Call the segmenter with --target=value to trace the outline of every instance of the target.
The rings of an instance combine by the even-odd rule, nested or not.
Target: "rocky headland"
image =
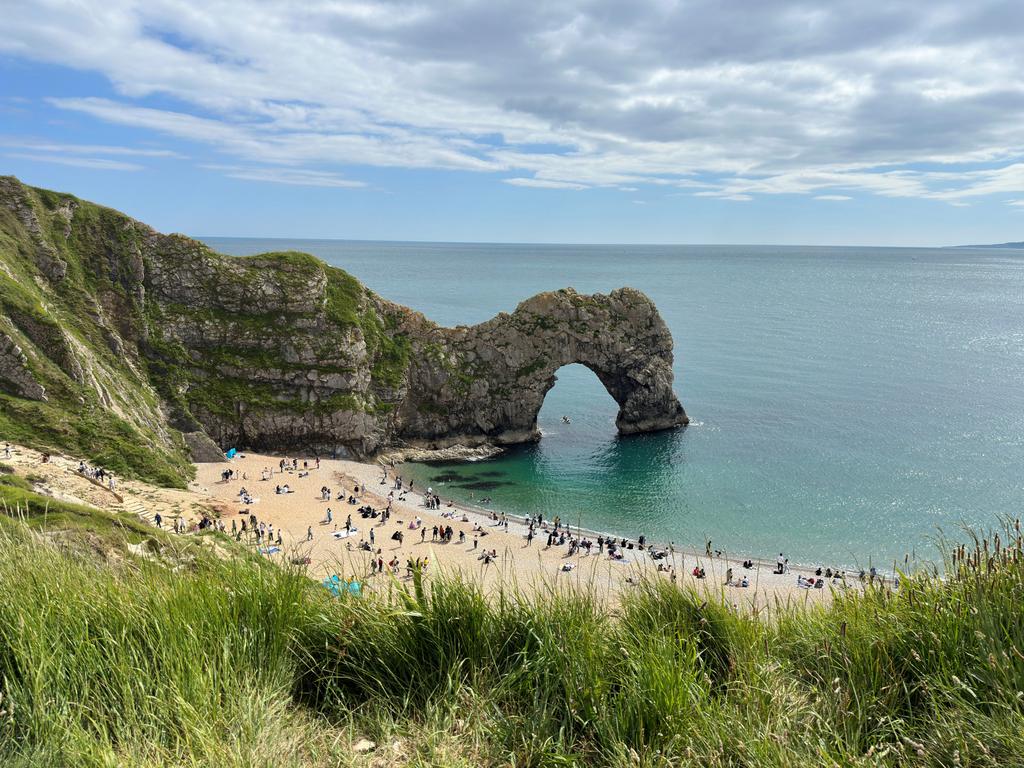
[[[592,369],[618,404],[617,428],[624,435],[686,425],[687,417],[673,391],[673,340],[653,303],[640,292],[626,287],[607,294],[583,295],[568,289],[540,294],[480,325],[443,328],[412,310],[380,298],[349,275],[307,254],[291,252],[232,258],[182,235],[165,235],[121,213],[59,193],[28,187],[11,177],[1,177],[0,196],[0,438],[87,455],[122,473],[179,485],[190,471],[189,459],[213,460],[230,447],[366,458],[387,451],[483,448],[538,440],[537,415],[559,367],[578,362]]]

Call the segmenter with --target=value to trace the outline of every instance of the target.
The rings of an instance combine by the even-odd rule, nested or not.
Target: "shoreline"
[[[522,519],[527,516],[521,514],[504,512],[498,509],[493,509],[470,502],[450,498],[458,508],[486,517],[493,513],[508,516],[510,520],[520,520],[519,525],[526,531]],[[603,531],[578,525],[567,525],[563,522],[562,527],[576,531],[581,535],[595,539],[600,536],[617,540],[637,541],[639,536],[610,531]],[[748,559],[757,566],[774,569],[777,562],[773,556],[749,555],[736,556],[725,550],[719,550],[713,547],[712,552],[721,551],[724,559],[741,562]],[[708,555],[691,545],[677,545],[671,542],[662,542],[664,548],[672,546],[677,554],[682,553],[695,558],[704,558]],[[786,559],[789,561],[787,567],[794,572],[814,572],[820,564]],[[858,578],[860,566],[833,565],[827,566],[821,563],[820,568],[832,567],[833,571],[847,574],[847,578]],[[887,568],[876,567],[877,576],[891,581],[896,574],[896,570]],[[418,459],[410,459],[388,467],[389,471],[395,472],[403,463],[418,464],[429,467],[430,462]],[[437,459],[440,464],[462,463],[463,459]],[[927,565],[926,561],[915,560],[918,564]],[[552,524],[553,521],[545,519],[545,524]],[[378,465],[385,457],[379,457]],[[465,460],[476,462],[475,458]],[[372,461],[362,462],[373,465]],[[649,543],[652,537],[646,537]]]
[[[797,579],[818,578],[812,568],[791,565],[785,574],[774,573],[774,563],[759,557],[716,556],[674,546],[659,562],[650,558],[650,548],[624,550],[625,561],[614,560],[596,549],[568,552],[569,543],[545,547],[546,531],[540,529],[532,543],[527,541],[524,519],[508,516],[508,531],[491,517],[494,511],[457,503],[431,511],[424,506],[425,485],[400,499],[395,492],[390,521],[358,516],[361,505],[383,510],[393,486],[395,472],[388,467],[388,481],[382,486],[383,465],[345,460],[322,460],[320,470],[311,459],[296,459],[298,470],[280,471],[281,456],[244,453],[227,462],[196,463],[197,475],[187,490],[167,489],[119,478],[117,488],[124,501],[77,472],[78,459],[55,455],[49,464],[41,464],[38,452],[18,446],[10,462],[23,476],[34,475],[50,495],[87,503],[115,513],[130,512],[154,526],[156,513],[162,513],[162,529],[170,530],[178,517],[194,525],[204,514],[223,523],[225,530],[256,550],[254,536],[240,537],[240,523],[254,515],[281,536],[281,547],[267,556],[281,563],[308,558],[307,573],[316,580],[335,574],[364,583],[371,591],[390,588],[393,583],[370,567],[370,550],[388,564],[397,562],[396,573],[404,581],[407,563],[427,560],[431,569],[458,573],[478,583],[488,593],[507,585],[536,595],[569,586],[592,590],[614,601],[619,593],[644,578],[661,578],[692,587],[735,608],[755,611],[791,605],[828,604],[834,591],[864,588],[856,575],[828,581],[824,589],[798,586]],[[453,528],[453,539],[447,543],[433,538],[433,526]],[[597,533],[571,524],[563,530],[596,540]],[[730,570],[735,581],[748,577],[749,587],[724,584]],[[345,519],[351,514],[355,531],[347,537],[343,532]],[[694,578],[691,572],[695,564],[705,569],[706,578]],[[490,565],[479,558],[486,549],[496,554]],[[361,488],[355,504],[346,503],[356,484]],[[254,503],[244,504],[239,494],[244,485]],[[275,494],[275,485],[291,485],[291,493]],[[238,476],[224,482],[221,474],[231,468]],[[322,498],[319,488],[331,487],[331,501]],[[260,480],[262,469],[274,470],[267,480]],[[334,513],[330,525],[324,519],[328,506]],[[753,561],[750,570],[742,567],[743,560]],[[404,534],[400,543],[393,538],[399,530]],[[311,469],[302,472],[302,461],[307,461]],[[412,528],[417,517],[423,524]],[[345,500],[336,498],[343,489]]]
[[[833,589],[862,589],[856,574],[846,574],[845,587],[838,577],[819,589],[797,586],[798,577],[818,579],[815,569],[791,565],[786,573],[776,575],[774,562],[752,557],[716,556],[673,546],[663,561],[664,571],[651,559],[649,546],[639,551],[636,538],[626,537],[635,547],[624,551],[627,561],[617,561],[596,550],[567,554],[568,544],[545,547],[546,532],[542,528],[528,544],[524,518],[507,515],[508,532],[490,516],[499,513],[459,502],[430,511],[424,505],[425,486],[404,494],[402,501],[393,487],[395,473],[401,475],[401,467],[339,459],[321,460],[321,468],[299,479],[304,459],[298,459],[298,470],[279,471],[280,456],[247,453],[238,455],[229,463],[197,464],[197,479],[218,502],[231,504],[243,484],[252,494],[255,486],[264,497],[253,507],[241,511],[267,520],[286,532],[285,549],[309,554],[312,571],[322,574],[341,573],[372,583],[369,552],[358,547],[367,542],[370,529],[376,533],[371,549],[387,563],[398,557],[400,573],[408,560],[428,558],[430,563],[480,579],[486,590],[512,579],[532,589],[550,589],[566,581],[598,587],[613,596],[639,579],[651,575],[693,585],[699,590],[720,595],[726,602],[759,610],[777,603],[818,603],[830,601]],[[361,519],[356,510],[365,505],[382,510],[393,490],[392,520],[383,525],[378,518]],[[265,467],[273,467],[272,482],[290,482],[293,493],[277,496],[269,483],[258,478]],[[467,535],[462,542],[433,540],[433,526],[452,526],[455,538],[461,531]],[[356,484],[361,488],[354,505],[336,499],[336,481],[341,480],[347,498]],[[354,534],[329,542],[349,514],[353,517]],[[221,483],[218,475],[228,467],[249,478]],[[750,587],[728,586],[723,582],[729,570],[737,582],[747,575]],[[485,549],[498,552],[493,566],[479,563],[479,555]],[[595,538],[601,533],[570,525],[568,531]],[[332,501],[320,499],[318,488],[326,484],[332,488]],[[323,512],[332,506],[332,529],[324,526]],[[695,564],[705,569],[705,579],[692,577]],[[307,528],[315,528],[314,541],[305,542]],[[417,517],[423,521],[422,529],[408,527]],[[404,541],[396,544],[392,536],[401,529]],[[386,467],[389,479],[384,485],[380,481]],[[753,561],[750,570],[742,567],[743,560]]]

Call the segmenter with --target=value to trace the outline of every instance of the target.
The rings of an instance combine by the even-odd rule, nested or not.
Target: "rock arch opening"
[[[581,435],[586,438],[612,436],[617,433],[615,422],[619,409],[619,405],[593,370],[580,363],[571,363],[557,369],[553,374],[554,384],[544,395],[538,418],[538,425],[543,436],[554,430],[565,432],[563,427],[571,426],[573,434]]]

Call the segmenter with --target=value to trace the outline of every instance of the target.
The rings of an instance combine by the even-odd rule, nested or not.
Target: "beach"
[[[340,578],[360,580],[371,589],[386,590],[394,583],[388,574],[372,574],[371,559],[382,558],[385,564],[398,560],[397,578],[405,578],[408,562],[426,561],[428,575],[447,570],[478,582],[488,591],[514,586],[535,593],[571,586],[588,588],[612,598],[643,577],[671,579],[674,572],[677,584],[692,586],[738,607],[760,609],[780,603],[828,602],[833,588],[809,589],[797,586],[797,577],[817,578],[811,569],[791,569],[784,575],[773,574],[774,562],[748,557],[718,557],[676,549],[660,562],[652,560],[647,549],[626,549],[620,562],[598,552],[595,534],[588,537],[595,543],[590,551],[568,556],[568,545],[547,547],[547,532],[541,528],[529,544],[524,518],[508,519],[507,530],[487,512],[442,500],[439,510],[426,509],[423,488],[400,494],[394,487],[394,477],[403,475],[401,465],[394,468],[373,464],[347,460],[326,460],[298,459],[294,469],[289,458],[282,472],[280,455],[238,454],[229,462],[197,464],[196,487],[214,500],[230,533],[233,519],[239,526],[252,515],[282,533],[281,550],[267,556],[282,561],[308,557],[310,574],[319,578],[337,574]],[[379,518],[362,518],[357,509],[368,505],[379,511],[387,506],[388,494],[393,494],[391,518],[382,525]],[[432,529],[451,525],[455,534],[450,544],[436,540]],[[747,575],[749,587],[726,586],[724,582],[730,568],[736,583]],[[256,503],[243,504],[238,494],[244,486]],[[695,566],[705,568],[705,579],[695,579],[691,573]],[[495,559],[487,565],[481,558],[485,551],[495,552]],[[859,588],[856,575],[847,575],[848,588]],[[234,470],[234,478],[225,482],[221,477],[226,469]],[[322,499],[322,487],[331,488],[331,501]],[[369,542],[371,530],[374,542],[369,552],[359,546]],[[350,515],[354,531],[346,536],[346,523]],[[753,568],[743,569],[743,559],[753,559]],[[288,485],[290,493],[276,493],[276,487]],[[327,507],[331,507],[333,520],[326,523]],[[668,549],[659,542],[651,542],[655,549]],[[400,544],[393,536],[400,531],[404,539]],[[459,543],[459,531],[465,533],[465,542]],[[658,562],[673,571],[658,569]],[[421,526],[409,528],[419,518]],[[351,495],[358,503],[346,503]]]
[[[659,578],[695,588],[710,599],[719,598],[741,610],[759,610],[787,604],[828,604],[835,589],[861,589],[857,574],[846,574],[845,583],[832,579],[821,590],[798,586],[798,578],[818,579],[812,568],[790,567],[784,575],[774,573],[775,561],[751,556],[714,556],[653,541],[641,551],[634,539],[618,561],[597,550],[598,533],[570,529],[569,535],[594,542],[592,548],[569,555],[569,544],[546,546],[550,520],[537,529],[529,544],[524,518],[508,518],[507,531],[498,514],[441,499],[440,509],[427,509],[421,487],[400,494],[393,485],[403,468],[348,460],[305,459],[241,452],[228,462],[196,463],[196,478],[185,491],[116,478],[114,490],[81,473],[79,459],[55,454],[44,464],[40,452],[14,445],[6,462],[50,496],[114,512],[129,512],[152,524],[172,531],[177,521],[192,533],[204,517],[222,525],[229,536],[254,516],[281,537],[281,545],[264,541],[258,550],[268,559],[284,566],[300,561],[315,580],[334,576],[359,583],[369,592],[385,592],[408,579],[408,564],[423,563],[428,578],[444,571],[476,582],[491,595],[504,588],[537,595],[564,588],[585,589],[612,600],[643,578]],[[380,516],[363,518],[357,510],[368,507],[381,511],[392,494],[392,516],[382,525]],[[434,527],[453,527],[453,539],[446,544],[433,534]],[[385,573],[375,573],[370,561],[381,557],[385,564]],[[749,587],[725,585],[731,568],[734,585],[747,577]],[[256,548],[255,538],[248,532],[237,539]],[[694,566],[705,569],[703,580],[692,576]],[[244,487],[253,503],[243,504],[240,493]],[[668,553],[657,562],[650,555],[651,550]],[[331,501],[322,498],[323,487],[331,488]],[[493,560],[485,563],[484,552],[493,552]],[[333,521],[326,523],[327,508],[331,508]],[[288,493],[276,493],[278,486],[290,488]],[[743,568],[743,560],[752,561],[752,568]],[[222,479],[228,469],[233,473],[229,480]],[[352,530],[345,534],[349,516]]]

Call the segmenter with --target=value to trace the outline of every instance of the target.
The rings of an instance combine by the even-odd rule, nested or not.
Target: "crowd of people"
[[[342,535],[331,507],[327,506],[319,525],[333,527],[336,538],[346,538],[345,549],[369,552],[369,575],[401,572],[401,561],[396,553],[386,560],[376,531],[392,520],[395,502],[406,502],[414,492],[415,480],[406,480],[384,468],[379,484],[389,489],[380,508],[361,499],[367,490],[357,482],[349,489],[343,486],[336,491],[329,485],[320,485],[319,500],[326,502],[336,501],[358,506],[355,512],[371,526],[364,532],[354,526],[352,514],[346,516]],[[571,571],[575,566],[573,558],[597,555],[618,562],[628,562],[633,555],[656,561],[658,572],[667,572],[672,580],[676,580],[675,545],[651,546],[643,534],[634,540],[623,537],[589,533],[566,526],[558,516],[547,522],[541,514],[523,517],[523,547],[532,547],[536,539],[542,538],[545,550],[564,549],[563,562],[557,567],[562,571]],[[457,524],[471,522],[468,511],[454,507],[453,501],[442,502],[441,496],[428,486],[416,501],[427,511],[438,512],[450,522],[426,525],[418,515],[406,524],[401,519],[390,537],[398,550],[406,543],[403,529],[420,530],[419,541],[424,544],[429,530],[432,543],[442,545],[459,544],[478,551],[480,540],[496,529],[508,533],[510,524],[507,515],[492,511],[485,513],[491,524],[486,527],[477,520],[468,530]],[[245,484],[238,490],[237,500],[241,507],[229,523],[206,516],[189,525],[179,516],[173,522],[174,532],[219,530],[240,541],[250,541],[263,551],[284,546],[283,530],[267,520],[261,520],[250,510],[259,500]],[[275,474],[297,474],[300,479],[308,476],[311,470],[320,468],[320,459],[304,460],[280,459],[276,471],[266,466],[260,474],[260,481],[272,481]],[[845,586],[845,573],[836,568],[817,568],[812,577],[799,574],[796,586],[812,589],[821,589],[827,584]],[[105,469],[88,467],[82,462],[78,472],[100,483],[107,481],[112,491],[115,481]],[[734,577],[733,568],[728,567],[724,582],[727,587],[749,588],[750,578],[746,572]],[[485,567],[499,559],[498,547],[484,548],[475,558]],[[246,473],[227,466],[221,473],[221,482],[248,481]],[[428,566],[428,558],[409,558],[406,563],[406,575]],[[780,552],[773,573],[781,575],[789,572],[789,559]],[[705,567],[697,562],[690,573],[694,579],[706,579]],[[274,484],[276,494],[293,493],[290,481]],[[705,553],[708,558],[721,558],[723,554],[706,541]],[[307,525],[304,542],[312,543],[315,537],[313,525]],[[756,567],[752,559],[744,559],[741,567],[748,572]],[[860,571],[861,580],[878,578],[873,567],[870,574]],[[157,525],[163,528],[163,520],[159,514],[154,518]]]
[[[79,461],[78,473],[90,479],[101,485],[105,485],[111,492],[115,492],[116,484],[114,476],[105,469],[101,467],[90,467],[83,461]],[[43,453],[43,463],[49,462],[49,454]],[[7,451],[9,456],[9,445]]]

